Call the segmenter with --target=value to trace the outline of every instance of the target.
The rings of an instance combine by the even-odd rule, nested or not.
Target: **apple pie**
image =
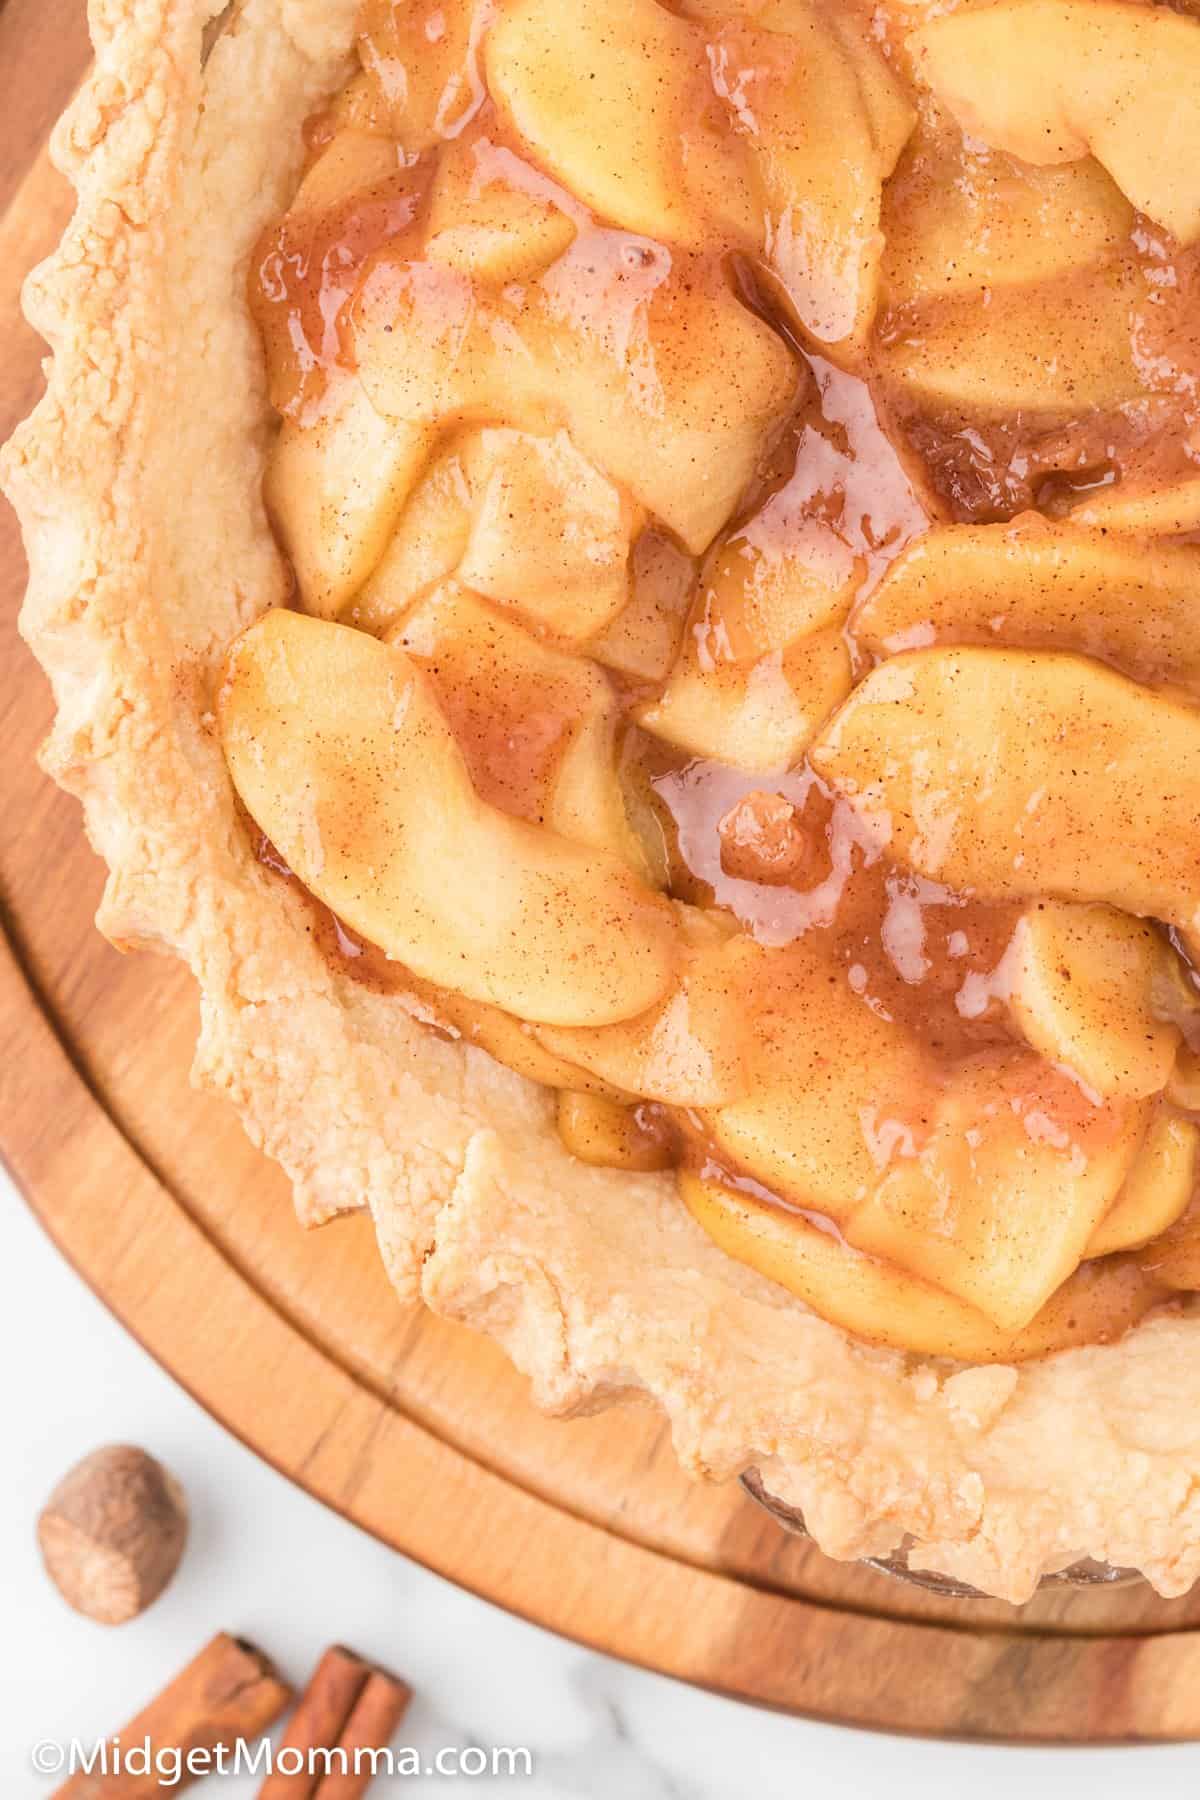
[[[80,203],[60,252],[29,281],[27,309],[54,349],[48,396],[5,454],[33,571],[23,625],[58,699],[46,766],[76,795],[110,874],[98,924],[112,940],[186,958],[204,996],[196,1068],[290,1175],[305,1224],[368,1208],[398,1295],[496,1336],[555,1413],[645,1392],[666,1411],[684,1467],[723,1480],[749,1467],[835,1557],[889,1554],[1013,1600],[1082,1556],[1141,1570],[1168,1596],[1200,1575],[1200,443],[1200,5],[1087,0],[265,0],[114,0],[95,9],[97,68],[55,138]]]

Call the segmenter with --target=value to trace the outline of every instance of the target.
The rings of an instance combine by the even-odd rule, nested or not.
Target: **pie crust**
[[[183,957],[201,985],[202,1023],[194,1076],[233,1101],[252,1139],[287,1169],[305,1225],[368,1206],[397,1293],[494,1336],[530,1380],[536,1405],[563,1416],[644,1390],[669,1416],[680,1461],[692,1473],[723,1481],[756,1464],[770,1492],[800,1510],[820,1547],[834,1557],[885,1556],[911,1536],[910,1563],[1019,1603],[1043,1575],[1085,1557],[1143,1571],[1164,1596],[1181,1595],[1200,1574],[1200,1359],[1187,1306],[1154,1316],[1114,1346],[1083,1348],[1019,1367],[964,1368],[860,1344],[718,1250],[679,1203],[673,1177],[585,1167],[561,1147],[551,1094],[339,973],[313,942],[307,906],[258,862],[235,801],[210,709],[218,668],[235,633],[288,596],[288,577],[259,498],[272,425],[260,346],[244,299],[250,250],[298,179],[301,121],[346,80],[358,0],[246,0],[201,60],[218,0],[93,0],[96,70],[55,134],[55,158],[76,186],[80,206],[57,254],[28,281],[27,314],[53,348],[48,395],[6,451],[2,478],[23,523],[32,576],[21,628],[52,681],[58,710],[44,766],[82,802],[89,836],[110,870],[98,924],[115,943]]]

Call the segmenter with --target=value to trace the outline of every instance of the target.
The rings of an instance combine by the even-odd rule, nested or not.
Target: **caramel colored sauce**
[[[745,520],[728,538],[725,555],[757,554],[778,560],[804,543],[810,559],[816,554],[827,567],[830,581],[852,579],[855,599],[872,591],[892,561],[928,528],[932,515],[913,474],[887,433],[870,382],[832,363],[796,338],[784,314],[770,301],[771,290],[742,262],[737,269],[738,285],[748,304],[786,338],[806,376],[797,413],[745,498]],[[737,649],[720,640],[720,627],[706,620],[708,653],[717,661]]]
[[[815,945],[857,1000],[877,1016],[898,1022],[939,1059],[951,1063],[987,1046],[1017,1042],[1005,1019],[1003,964],[1020,910],[1013,904],[985,904],[908,873],[887,861],[846,802],[835,798],[810,768],[794,771],[767,790],[754,778],[711,763],[694,762],[654,783],[674,823],[679,860],[695,893],[708,889],[712,903],[727,909],[761,942],[778,951],[773,967],[786,984],[789,947],[804,939],[806,958]],[[782,828],[783,852],[792,865],[782,880],[774,856]]]
[[[576,720],[559,695],[538,682],[510,679],[499,695],[485,665],[472,669],[456,682],[441,680],[437,653],[420,660],[431,674],[459,744],[464,752],[476,791],[487,803],[537,824],[546,823],[554,781],[572,739]]]
[[[254,260],[255,273],[250,286],[252,309],[267,346],[269,368],[287,373],[272,383],[272,402],[282,415],[306,416],[319,402],[330,370],[351,365],[341,335],[342,320],[366,265],[377,250],[396,241],[412,226],[421,208],[427,169],[408,165],[397,150],[395,173],[349,198],[298,216],[289,214],[260,241]]]
[[[998,523],[1032,512],[1054,521],[1129,488],[1163,488],[1200,476],[1200,247],[1182,249],[1141,215],[1105,249],[1103,267],[1129,290],[1128,347],[1139,390],[1121,403],[991,414],[930,398],[897,374],[896,347],[919,346],[937,329],[939,298],[884,289],[872,328],[852,355],[815,297],[771,267],[740,182],[758,133],[755,106],[797,74],[797,47],[772,33],[725,25],[692,71],[678,166],[732,170],[703,246],[612,228],[541,167],[486,88],[482,46],[495,9],[489,3],[393,5],[368,6],[361,56],[368,95],[309,122],[310,176],[348,131],[391,146],[369,184],[326,202],[318,185],[259,244],[250,288],[280,414],[304,422],[318,412],[330,374],[354,372],[366,315],[410,307],[424,337],[458,344],[441,434],[514,423],[527,431],[560,429],[552,398],[525,396],[520,375],[539,340],[627,353],[647,418],[698,350],[688,322],[718,292],[766,324],[793,361],[796,392],[789,416],[768,426],[733,514],[706,549],[686,545],[657,520],[642,520],[695,582],[682,653],[702,670],[763,670],[782,650],[762,650],[763,619],[727,601],[740,570],[800,565],[842,596],[822,628],[843,637],[855,681],[873,665],[852,629],[853,610],[931,525]],[[996,1103],[1021,1121],[1031,1142],[1048,1135],[1087,1162],[1123,1128],[1124,1114],[1028,1047],[1008,1006],[1020,905],[986,900],[920,877],[889,856],[881,832],[801,759],[782,769],[752,772],[657,740],[636,723],[654,681],[624,671],[610,675],[626,811],[672,899],[701,910],[762,949],[743,990],[747,1067],[764,1074],[787,1032],[802,1029],[805,996],[828,988],[910,1048],[910,1076],[881,1075],[861,1123],[880,1175],[929,1143],[939,1099],[965,1070],[989,1078]],[[446,672],[433,649],[412,653],[428,670],[480,798],[540,826],[581,719],[575,693],[515,676],[499,691],[488,664]],[[628,1095],[575,1091],[566,1057],[558,1107],[564,1138],[584,1159],[642,1171],[682,1166],[798,1216],[843,1242],[837,1222],[765,1186],[747,1163],[717,1147],[704,1111]],[[543,269],[487,285],[427,256],[425,231],[439,159],[448,145],[469,158],[471,205],[502,191],[569,222],[569,243]],[[341,974],[379,993],[405,996],[435,1028],[503,1055],[496,1032],[522,1030],[533,1054],[546,1054],[536,1028],[429,988],[313,901],[315,936]],[[920,131],[885,188],[884,223],[928,202],[945,176],[945,127],[922,102]],[[863,3],[841,7],[905,69],[903,9]],[[481,398],[466,376],[499,343],[514,397]],[[961,300],[964,331],[985,337],[999,300],[986,285]],[[1149,1305],[1178,1287],[1146,1252],[1129,1277]],[[1046,648],[1019,618],[980,641]],[[258,859],[282,879],[296,879],[264,837]],[[684,22],[714,11],[673,0],[664,9]],[[1189,1245],[1197,1225],[1189,1213],[1171,1243]],[[743,189],[761,211],[764,191],[747,175]]]
[[[997,522],[1033,510],[1053,519],[1065,518],[1100,495],[1126,487],[1158,489],[1200,475],[1200,247],[1182,248],[1140,215],[1113,269],[1127,273],[1133,297],[1129,315],[1129,339],[1142,393],[1111,409],[1089,407],[1075,416],[1011,416],[1001,419],[972,418],[950,407],[917,409],[892,387],[884,400],[894,432],[923,467],[935,507],[951,520],[967,523]],[[921,336],[924,310],[918,305],[884,311],[876,328],[880,344]],[[987,334],[990,296],[983,292],[963,328]]]
[[[1190,413],[1164,399],[1112,414],[1101,414],[1047,427],[1035,421],[967,421],[952,412],[900,416],[896,427],[926,471],[935,503],[948,519],[963,523],[996,523],[1033,510],[1053,519],[1065,518],[1098,495],[1124,483],[1163,487],[1198,473],[1200,464],[1186,446],[1196,428]]]

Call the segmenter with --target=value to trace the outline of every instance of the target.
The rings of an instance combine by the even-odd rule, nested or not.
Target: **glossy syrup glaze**
[[[898,846],[888,815],[808,752],[825,719],[892,655],[944,645],[1081,654],[1175,701],[1193,681],[1170,614],[1155,638],[1112,625],[1084,581],[1051,620],[1035,606],[908,608],[899,627],[881,624],[876,599],[946,527],[1009,527],[1018,559],[1062,529],[1110,530],[1106,507],[1169,499],[1146,532],[1171,543],[1158,586],[1173,606],[1200,478],[1200,256],[1128,203],[1098,164],[1036,171],[967,134],[914,75],[910,5],[802,8],[828,56],[882,58],[890,88],[871,129],[906,107],[910,114],[881,188],[878,293],[865,325],[852,286],[832,293],[783,231],[771,111],[802,77],[797,41],[732,4],[649,6],[645,52],[675,97],[663,234],[612,223],[626,196],[614,180],[583,197],[528,120],[538,111],[506,64],[499,92],[489,90],[488,37],[507,12],[498,4],[368,6],[357,81],[308,128],[309,167],[296,205],[261,244],[250,289],[281,416],[311,430],[359,379],[378,409],[409,371],[422,403],[440,382],[427,451],[464,536],[452,554],[418,546],[431,573],[395,610],[378,570],[336,612],[396,644],[430,679],[480,799],[541,829],[576,830],[580,770],[597,754],[619,786],[627,860],[679,905],[684,937],[667,1077],[659,1015],[576,1037],[439,990],[317,907],[317,930],[339,969],[372,987],[416,997],[424,1015],[570,1096],[577,1086],[592,1108],[559,1102],[564,1139],[584,1159],[636,1169],[681,1166],[837,1233],[848,1257],[892,1260],[851,1218],[904,1165],[932,1156],[960,1091],[988,1098],[963,1120],[950,1171],[994,1116],[1016,1121],[1014,1157],[1051,1143],[1074,1178],[1184,1104],[1126,1088],[1105,1093],[1029,1034],[1020,987],[1031,897],[936,879]],[[637,628],[617,642],[627,614],[582,638],[533,620],[538,655],[497,636],[531,617],[462,562],[500,433],[565,434],[606,465],[625,500]],[[773,1181],[746,1132],[725,1130],[748,1094],[827,1077],[840,1058],[861,1077],[856,1099],[841,1072],[831,1090],[858,1118],[845,1214]],[[628,433],[672,414],[716,364],[732,410],[763,407],[754,452],[722,518],[692,526],[703,510],[642,473]],[[1115,332],[1123,386],[1081,363],[1076,402],[1050,404],[1040,370],[1023,404],[1022,330],[1047,334],[1042,365],[1073,354],[1065,336]],[[1101,1306],[1049,1346],[1107,1336],[1187,1279],[1157,1279],[1145,1251],[1133,1260],[1108,1324]],[[1184,934],[1161,939],[1175,974],[1156,989],[1153,1016],[1195,1040],[1195,987]],[[527,537],[581,534],[551,488],[541,500],[488,477]],[[608,374],[619,365],[627,425],[596,439],[569,395],[574,365],[587,365],[595,413],[617,404]],[[952,835],[960,814],[952,778],[924,789],[923,840]],[[762,334],[723,363],[722,320]],[[1045,791],[1031,779],[1023,816],[1037,823]],[[944,257],[938,231],[960,233],[958,261]],[[628,148],[634,158],[654,127],[641,117]],[[1036,241],[1070,227],[1070,253]],[[291,877],[264,836],[260,860]],[[791,720],[815,708],[807,740]],[[601,503],[586,528],[602,540]]]

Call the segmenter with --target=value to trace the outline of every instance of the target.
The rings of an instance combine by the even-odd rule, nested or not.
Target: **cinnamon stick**
[[[109,1772],[77,1773],[58,1789],[52,1800],[162,1800],[164,1772],[173,1777],[175,1756],[180,1762],[179,1778],[169,1788],[174,1794],[207,1772],[201,1767],[188,1770],[188,1754],[233,1745],[241,1738],[253,1746],[283,1712],[293,1694],[266,1657],[248,1643],[221,1632],[118,1734],[120,1757],[115,1759],[110,1738],[107,1748]],[[134,1752],[134,1771],[126,1770],[126,1756]],[[164,1755],[172,1759],[169,1768],[162,1760]]]
[[[370,1665],[351,1651],[336,1645],[325,1651],[297,1706],[287,1732],[282,1739],[275,1759],[277,1765],[285,1749],[301,1753],[305,1766],[297,1773],[274,1771],[259,1789],[259,1800],[312,1800],[321,1774],[310,1762],[310,1752],[337,1745],[372,1671]]]
[[[332,1771],[321,1780],[312,1800],[360,1800],[370,1785],[374,1772],[369,1756],[364,1756],[359,1769],[355,1771],[355,1751],[384,1750],[389,1746],[412,1698],[411,1688],[395,1677],[378,1668],[372,1670],[340,1737],[339,1746],[346,1754],[347,1772]]]

